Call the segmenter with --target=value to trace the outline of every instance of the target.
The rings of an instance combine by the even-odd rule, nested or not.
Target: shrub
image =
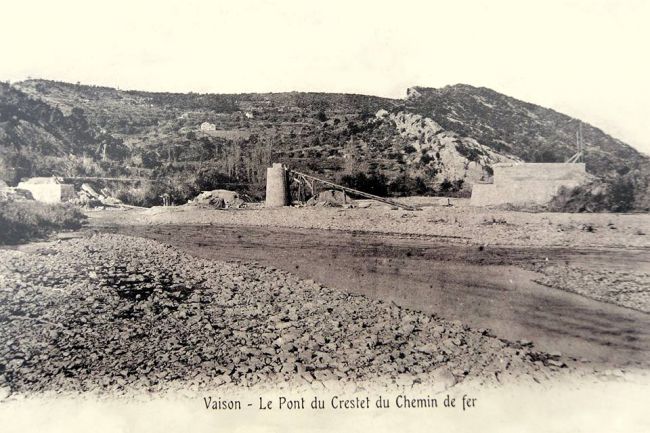
[[[616,212],[627,212],[633,209],[635,195],[635,189],[631,180],[620,177],[617,177],[612,183],[609,189],[610,210]]]
[[[399,196],[422,195],[431,194],[433,191],[428,187],[423,179],[420,176],[412,177],[404,173],[392,180],[388,186],[389,195],[394,196]]]
[[[556,156],[552,149],[546,149],[535,152],[532,158],[533,162],[547,163],[554,162],[558,162],[563,159],[557,156]]]
[[[50,233],[57,230],[80,228],[86,217],[83,213],[72,205],[64,204],[49,204],[33,201],[5,201],[0,203],[0,244],[15,244],[37,238],[41,238]]]
[[[321,110],[317,112],[316,118],[321,122],[326,122],[328,119],[324,111]]]
[[[464,183],[464,179],[455,179],[451,181],[445,178],[440,184],[438,189],[437,194],[441,196],[454,197],[468,197],[472,194],[468,189],[463,189]]]
[[[456,144],[456,148],[459,154],[466,157],[470,161],[478,161],[481,154],[478,150],[472,147],[467,146],[464,142],[459,142]]]
[[[341,183],[342,185],[368,193],[380,196],[386,196],[388,191],[386,176],[377,172],[371,171],[369,175],[363,172],[359,172],[349,175],[344,175],[341,179]]]
[[[121,185],[113,192],[113,196],[122,201],[123,203],[136,206],[147,207],[163,204],[160,197],[166,191],[157,183],[151,183],[147,182],[140,185]]]
[[[421,155],[420,160],[420,164],[425,165],[429,164],[433,159],[429,154],[425,153]]]
[[[416,148],[411,145],[406,145],[404,148],[404,152],[408,154],[410,154],[416,152]]]
[[[627,212],[633,210],[635,195],[634,186],[630,180],[620,177],[604,181],[595,181],[591,183],[573,188],[562,187],[548,205],[548,210],[559,212]]]

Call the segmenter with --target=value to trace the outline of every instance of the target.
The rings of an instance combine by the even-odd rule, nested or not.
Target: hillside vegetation
[[[575,134],[579,121],[545,108],[519,101],[488,89],[459,85],[439,89],[411,88],[406,99],[391,99],[360,95],[312,93],[235,94],[151,93],[39,80],[30,80],[12,85],[0,83],[0,177],[12,185],[22,177],[41,175],[121,177],[156,179],[156,183],[129,184],[115,183],[107,185],[118,197],[133,204],[154,205],[162,192],[169,192],[178,204],[203,189],[232,188],[261,198],[266,168],[272,162],[282,162],[293,168],[376,193],[390,195],[429,194],[468,195],[474,182],[490,176],[492,164],[505,161],[564,161],[575,152]],[[633,186],[635,210],[649,209],[648,182],[650,167],[647,157],[596,128],[584,124],[587,170],[608,182],[623,178]],[[201,130],[204,121],[214,126],[214,130]]]

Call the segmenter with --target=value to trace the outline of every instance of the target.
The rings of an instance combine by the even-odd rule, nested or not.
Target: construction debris
[[[30,191],[23,189],[11,187],[0,187],[0,202],[13,201],[17,201],[34,200],[34,198]]]
[[[293,170],[289,170],[290,176],[301,184],[305,184],[313,193],[315,184],[322,184],[334,189],[357,196],[366,198],[391,205],[391,206],[411,211],[419,210],[419,208],[390,199],[371,194],[340,185],[334,183],[323,179],[317,178],[313,176]]]
[[[118,199],[110,196],[108,191],[102,188],[101,192],[97,192],[91,185],[85,183],[81,185],[80,191],[77,194],[76,198],[72,200],[72,203],[86,208],[107,207],[121,207],[126,206]]]
[[[355,202],[351,199],[348,196],[344,191],[332,190],[326,190],[320,192],[308,200],[306,204],[310,206],[339,207],[355,207]]]
[[[220,189],[202,192],[194,199],[189,201],[187,204],[192,206],[205,207],[220,209],[235,208],[235,209],[243,207],[246,203],[240,197],[238,193],[233,191]]]

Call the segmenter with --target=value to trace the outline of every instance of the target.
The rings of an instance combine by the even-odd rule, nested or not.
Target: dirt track
[[[524,339],[533,341],[539,349],[594,361],[595,365],[605,367],[646,367],[650,358],[650,315],[534,283],[541,275],[524,269],[551,256],[553,260],[582,260],[590,256],[622,268],[650,263],[648,250],[630,251],[611,250],[576,251],[565,249],[482,247],[445,243],[433,237],[392,235],[388,234],[281,228],[209,225],[106,226],[96,225],[91,230],[109,231],[155,239],[178,247],[196,256],[212,259],[254,261],[279,268],[326,285],[368,295],[377,299],[391,300],[399,305],[433,313],[450,320],[458,320],[473,327],[493,329],[498,336],[512,340]],[[631,264],[629,259],[633,254],[637,263]]]

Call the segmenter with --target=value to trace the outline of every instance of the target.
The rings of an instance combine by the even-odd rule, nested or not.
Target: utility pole
[[[578,155],[579,155],[576,161],[577,162],[583,162],[584,142],[583,137],[583,133],[582,122],[579,122],[578,137]]]
[[[570,158],[565,163],[573,163],[584,162],[584,144],[583,133],[582,122],[579,122],[579,126],[576,132],[576,138],[577,152]]]

